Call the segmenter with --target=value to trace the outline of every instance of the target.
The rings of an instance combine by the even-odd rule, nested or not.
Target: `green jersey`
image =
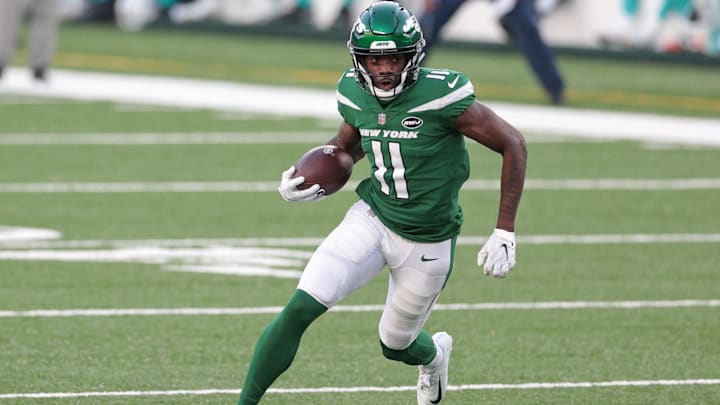
[[[410,88],[385,105],[359,87],[355,81],[353,69],[347,70],[340,79],[337,92],[338,108],[345,121],[360,131],[362,148],[370,163],[370,176],[362,181],[356,189],[357,194],[372,207],[375,214],[391,230],[411,240],[422,242],[436,242],[451,238],[459,234],[462,223],[462,211],[458,201],[459,190],[469,175],[469,159],[463,135],[454,128],[457,117],[475,101],[474,88],[464,74],[455,71],[421,68],[417,82]]]

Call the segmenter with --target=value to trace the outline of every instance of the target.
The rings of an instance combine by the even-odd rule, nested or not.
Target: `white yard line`
[[[326,133],[314,132],[217,132],[215,133],[94,133],[82,134],[72,133],[22,134],[0,134],[0,145],[184,145],[207,144],[319,144],[326,141],[332,136],[330,132]]]
[[[248,84],[208,80],[125,74],[97,73],[55,69],[50,83],[38,85],[28,78],[27,72],[20,68],[8,68],[0,89],[0,95],[21,95],[91,101],[104,101],[185,108],[210,109],[222,111],[238,111],[251,113],[340,120],[336,104],[335,91]],[[576,109],[488,102],[489,106],[523,132],[609,140],[623,139],[654,143],[720,146],[720,120],[714,119]]]
[[[36,229],[4,227],[0,229],[0,261],[25,261],[117,263],[141,263],[153,265],[164,271],[176,271],[244,276],[256,276],[300,279],[302,266],[312,255],[311,247],[318,246],[322,238],[218,239],[140,240],[105,241],[101,240],[57,240],[61,235],[48,233],[44,235],[55,239],[31,240],[23,237],[23,232],[43,236]],[[711,243],[720,242],[720,234],[644,234],[610,235],[530,235],[517,238],[522,244],[577,244],[620,243],[624,244],[653,243]],[[477,247],[484,243],[486,237],[469,236],[459,238],[458,243]]]
[[[5,249],[81,249],[104,248],[154,247],[177,248],[211,246],[234,247],[314,247],[320,244],[324,237],[290,238],[209,238],[113,240],[34,240],[9,238],[4,240],[0,232],[0,252]],[[634,244],[657,243],[720,243],[720,233],[670,233],[668,234],[601,234],[561,235],[517,235],[517,242],[523,245],[570,244]],[[458,245],[479,245],[485,242],[487,236],[460,236],[457,241]]]
[[[663,308],[713,308],[720,307],[720,299],[698,300],[689,300],[641,301],[574,301],[540,302],[475,303],[436,304],[433,311],[485,311],[508,310],[567,310],[590,309],[640,309]],[[209,308],[139,308],[117,309],[69,309],[63,310],[45,309],[18,311],[0,310],[0,318],[45,318],[68,317],[100,317],[123,316],[202,316],[275,314],[280,312],[283,307],[279,306],[269,307]],[[370,312],[379,312],[383,311],[383,305],[339,305],[332,308],[331,312],[359,313]]]
[[[335,128],[335,123],[329,131],[295,132],[291,131],[283,132],[272,131],[268,132],[180,132],[96,133],[0,133],[0,145],[40,146],[55,145],[85,145],[108,146],[137,145],[187,145],[208,144],[212,145],[251,144],[261,145],[272,144],[297,144],[316,145],[327,141],[332,135]],[[526,142],[532,143],[607,142],[601,139],[586,139],[557,135],[547,135],[531,134],[526,137]],[[647,145],[653,149],[682,148],[706,148],[708,145],[678,145],[653,143]]]
[[[330,130],[309,132],[279,132],[275,131],[265,132],[163,132],[113,133],[0,133],[0,145],[40,146],[55,145],[84,145],[107,146],[138,145],[195,145],[199,144],[214,145],[247,144],[263,145],[270,144],[294,144],[317,145],[326,142],[332,135],[336,125],[333,123]],[[587,139],[558,135],[526,134],[526,142],[531,144],[548,143],[591,142],[608,142],[601,139]],[[703,149],[709,145],[700,144],[676,145],[664,143],[652,143],[645,147],[652,149],[684,148]]]
[[[512,384],[506,384],[498,383],[449,385],[447,390],[452,391],[518,390],[547,389],[573,389],[623,387],[683,386],[712,385],[720,385],[720,379],[688,379],[684,380],[625,380],[590,382],[536,382]],[[81,398],[96,397],[142,397],[165,396],[194,396],[217,395],[236,395],[240,394],[240,389],[204,389],[200,390],[111,391],[79,392],[57,392],[17,393],[0,394],[0,399]],[[373,386],[357,386],[355,387],[284,388],[270,388],[266,393],[271,394],[308,394],[382,392],[411,392],[416,390],[416,386],[391,386],[387,387]]]
[[[173,182],[60,182],[38,183],[0,183],[0,193],[166,193],[231,192],[277,192],[278,181],[247,182],[241,181],[217,181],[195,182],[171,181]],[[525,183],[525,190],[715,190],[720,189],[720,178],[688,178],[686,179],[528,179]],[[499,190],[499,180],[469,180],[463,186],[463,190],[490,191]],[[357,182],[351,180],[341,191],[349,192],[355,189]]]

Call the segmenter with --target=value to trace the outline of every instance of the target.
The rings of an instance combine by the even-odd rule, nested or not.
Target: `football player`
[[[343,120],[337,133],[329,142],[350,152],[356,162],[366,155],[372,170],[356,189],[360,199],[350,207],[345,217],[321,244],[308,262],[294,293],[285,307],[263,332],[257,342],[240,397],[239,405],[256,404],[276,378],[290,366],[305,330],[313,321],[344,298],[367,284],[387,266],[390,270],[387,297],[378,326],[381,351],[386,358],[418,367],[417,404],[436,404],[445,398],[453,339],[446,331],[430,334],[422,328],[451,274],[456,241],[464,216],[458,201],[459,190],[469,175],[469,160],[464,138],[478,142],[502,155],[501,193],[496,228],[478,253],[477,262],[488,276],[505,277],[515,266],[515,217],[523,189],[526,164],[526,147],[521,134],[487,107],[475,101],[473,85],[463,73],[445,69],[421,68],[424,40],[417,18],[396,2],[381,1],[363,11],[352,28],[348,45],[354,67],[342,73],[337,90],[338,109]],[[305,180],[301,177],[293,178],[294,166],[282,174],[279,192],[286,201],[317,201],[325,196],[317,184],[301,191],[297,187]]]
[[[58,31],[60,21],[58,0],[16,0],[14,1],[0,1],[0,76],[2,76],[3,69],[10,64],[18,43],[18,37],[23,33],[22,26],[25,19],[29,20],[30,45],[28,55],[28,62],[30,66],[33,79],[40,82],[47,81],[48,70],[51,64],[56,50]]]
[[[565,101],[565,83],[560,69],[555,60],[553,52],[544,39],[540,29],[538,13],[535,0],[492,0],[493,11],[507,37],[521,52],[553,105],[563,105]],[[467,0],[425,0],[425,13],[420,19],[427,36],[427,42],[426,53],[428,53],[437,42],[444,27],[464,4]]]

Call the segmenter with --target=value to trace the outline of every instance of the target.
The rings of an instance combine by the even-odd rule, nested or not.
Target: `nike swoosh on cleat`
[[[421,257],[421,261],[425,262],[438,260],[438,258],[426,258],[425,255],[422,255]]]
[[[430,402],[433,404],[437,404],[441,402],[442,398],[442,386],[440,386],[439,389],[438,396],[436,400],[431,400]]]
[[[457,75],[454,80],[450,82],[447,84],[450,89],[454,88],[457,83],[459,79],[459,75]]]

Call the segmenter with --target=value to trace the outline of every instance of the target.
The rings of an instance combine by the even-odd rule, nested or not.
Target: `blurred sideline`
[[[38,83],[32,80],[23,68],[10,68],[0,84],[0,95],[19,95],[88,101],[102,101],[183,108],[202,109],[325,119],[339,119],[334,91],[270,86],[220,81],[154,76],[54,70],[50,82]],[[610,140],[629,140],[653,143],[720,146],[720,120],[660,115],[536,106],[482,101],[524,133]]]

